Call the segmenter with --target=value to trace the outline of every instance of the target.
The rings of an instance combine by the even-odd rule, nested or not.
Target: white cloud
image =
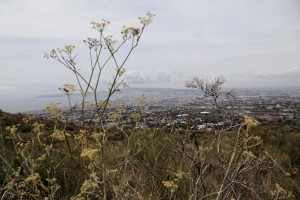
[[[169,70],[159,69],[149,71],[143,70],[131,70],[127,71],[125,77],[125,81],[130,85],[136,86],[141,85],[139,86],[152,85],[168,85],[176,83],[181,83],[185,78],[185,77],[184,73],[180,73],[172,72]]]
[[[300,67],[292,67],[284,70],[266,71],[250,71],[242,73],[234,73],[228,76],[230,82],[230,86],[238,85],[238,87],[284,87],[299,86],[300,84]]]
[[[268,78],[299,78],[300,76],[300,67],[294,67],[283,70],[277,71],[259,71],[261,72],[250,71],[243,73],[233,73],[230,77],[234,79],[250,79],[263,78],[267,79]]]

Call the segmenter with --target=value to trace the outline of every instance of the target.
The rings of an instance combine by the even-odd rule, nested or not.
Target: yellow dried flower
[[[141,17],[139,18],[140,22],[143,26],[147,26],[148,25],[152,22],[153,18],[155,15],[149,12],[147,12],[145,17]]]
[[[96,141],[100,139],[102,134],[95,132],[94,131],[91,135],[92,138],[96,140]]]
[[[110,119],[114,121],[119,121],[122,117],[122,115],[118,113],[114,113],[112,114],[111,114],[107,117]]]
[[[170,188],[171,187],[178,186],[173,182],[175,181],[165,181],[161,182],[163,183],[165,187]]]
[[[46,156],[46,154],[43,154],[36,160],[41,161],[45,160]]]
[[[161,182],[163,183],[165,187],[170,189],[171,193],[174,193],[175,191],[178,187],[178,185],[173,181],[165,181]]]
[[[52,103],[48,105],[47,105],[45,109],[43,110],[47,113],[58,112],[59,111],[59,107],[60,103]]]
[[[93,21],[94,22],[89,23],[92,25],[92,28],[100,32],[102,32],[107,25],[111,23],[110,22],[106,20],[102,19],[102,22],[98,23]]]
[[[88,149],[84,149],[81,154],[80,156],[82,157],[86,157],[92,160],[98,155],[99,150],[98,149],[94,149],[86,148]]]
[[[84,192],[88,192],[92,190],[92,191],[98,188],[98,186],[97,182],[95,182],[91,180],[85,180],[83,184],[82,183],[81,191]]]
[[[68,133],[64,133],[64,132],[59,130],[55,130],[50,136],[55,139],[59,140],[60,141],[64,141],[65,139],[65,134],[66,136],[70,136],[70,134]]]
[[[44,126],[44,124],[41,124],[37,122],[36,122],[31,126],[33,127],[33,131],[38,134],[40,134],[42,129]]]
[[[75,48],[75,46],[71,45],[67,45],[64,47],[65,48],[61,50],[68,54],[71,54],[72,52]]]
[[[84,135],[88,132],[86,130],[82,129],[80,129],[79,133],[80,131],[80,134]]]
[[[182,178],[184,174],[185,173],[180,170],[177,170],[177,174],[176,172],[175,175],[177,178],[178,179],[182,179]]]
[[[33,183],[40,180],[40,175],[37,173],[33,173],[32,175],[28,176],[25,180],[25,182],[29,182]]]
[[[9,134],[13,134],[12,135],[16,133],[18,129],[16,125],[12,125],[14,126],[7,126],[6,129],[7,130],[11,133]]]
[[[134,121],[139,121],[141,117],[141,115],[137,113],[133,113],[129,116],[131,120],[132,119]]]
[[[259,122],[251,117],[250,117],[246,115],[244,117],[244,124],[248,126],[249,127],[254,127],[258,125],[259,123]]]
[[[27,124],[27,123],[31,122],[32,119],[33,121],[34,117],[33,115],[29,115],[29,116],[23,118],[22,121]]]

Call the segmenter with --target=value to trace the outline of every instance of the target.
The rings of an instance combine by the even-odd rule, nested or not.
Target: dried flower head
[[[100,41],[95,38],[86,38],[88,39],[84,40],[83,41],[89,49],[92,49],[97,50],[100,45],[101,47]]]
[[[40,175],[37,173],[33,173],[32,175],[28,176],[25,180],[25,182],[27,182],[30,183],[28,182],[34,183],[40,180]]]
[[[61,51],[65,52],[67,54],[71,54],[75,48],[75,46],[71,45],[66,45],[63,50],[62,48]]]
[[[147,26],[153,21],[153,17],[155,17],[155,15],[149,12],[147,12],[145,17],[139,17],[140,22],[143,26]]]
[[[63,87],[58,88],[58,89],[68,95],[69,95],[76,91],[75,86],[76,85],[70,84],[64,84]]]
[[[110,25],[110,22],[106,20],[102,19],[102,22],[98,22],[100,23],[92,21],[91,24],[93,29],[94,29],[100,32],[104,32],[103,31],[108,25],[109,23]]]
[[[260,123],[258,121],[253,118],[246,115],[244,117],[244,124],[248,127],[254,127],[258,125]]]
[[[65,132],[59,130],[55,130],[50,136],[55,139],[59,141],[64,141],[65,140],[65,136],[70,136],[70,134],[69,133],[65,133]]]
[[[121,32],[122,35],[124,40],[129,39],[135,36],[138,36],[140,32],[141,32],[139,28],[131,27],[129,27],[123,26],[123,28]]]
[[[110,52],[114,52],[114,44],[118,41],[114,40],[113,41],[113,36],[111,35],[107,36],[104,38],[104,40],[106,45],[105,48],[107,48]]]
[[[84,149],[81,154],[80,156],[83,157],[89,158],[90,160],[94,160],[97,156],[99,152],[99,151],[98,149],[94,149],[86,148],[88,149]]]

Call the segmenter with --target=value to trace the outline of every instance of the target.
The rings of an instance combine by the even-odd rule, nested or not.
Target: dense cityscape
[[[112,100],[106,111],[104,122],[107,126],[114,124],[131,126],[136,128],[169,127],[173,126],[180,127],[187,127],[200,130],[209,130],[214,127],[226,124],[226,122],[213,118],[218,110],[213,104],[211,98],[200,99],[201,94],[198,90],[186,89],[166,89],[130,88],[125,90],[121,93],[117,93]],[[239,89],[234,91],[235,97],[230,103],[225,97],[219,99],[221,107],[225,109],[232,114],[231,120],[240,118],[245,115],[247,115],[264,120],[280,121],[292,124],[299,124],[300,120],[300,89],[291,88],[285,89]],[[92,111],[88,109],[85,110],[84,115],[82,115],[81,106],[75,106],[71,111],[66,108],[63,113],[63,119],[77,123],[82,123],[83,119],[87,123],[92,123],[95,118]],[[48,113],[43,112],[33,112],[38,118],[45,119],[49,117]]]

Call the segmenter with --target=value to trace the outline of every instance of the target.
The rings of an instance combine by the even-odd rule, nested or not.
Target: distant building
[[[206,115],[210,114],[210,112],[204,111],[199,113],[202,114]]]

